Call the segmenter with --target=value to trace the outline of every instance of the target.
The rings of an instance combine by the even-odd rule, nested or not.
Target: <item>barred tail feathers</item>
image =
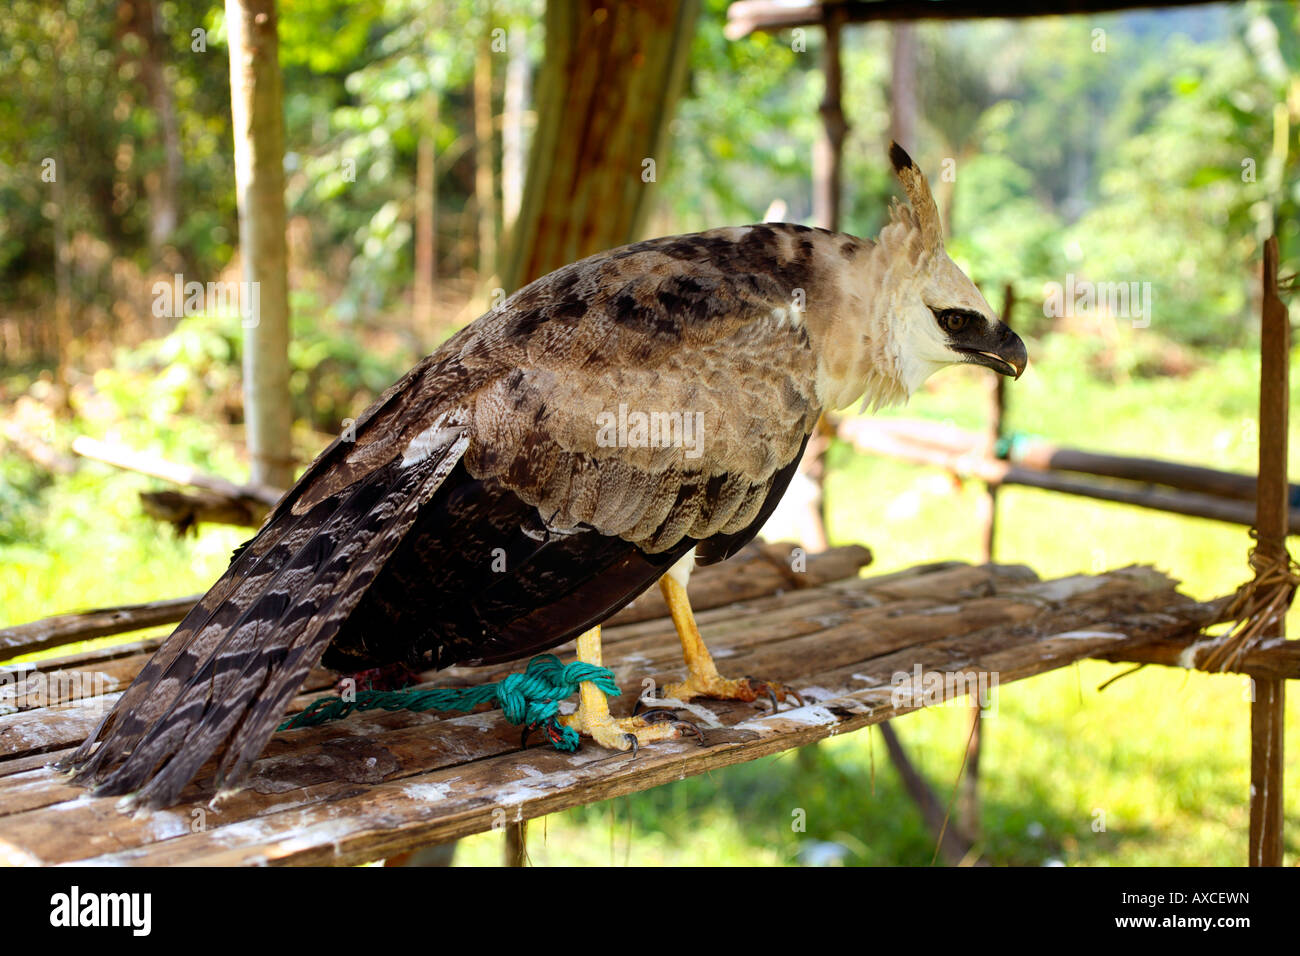
[[[172,804],[207,760],[224,748],[217,770],[217,786],[236,786],[264,747],[290,699],[411,526],[421,505],[435,492],[468,447],[468,431],[451,423],[440,432],[440,443],[417,460],[395,458],[295,516],[291,508],[281,508],[160,648],[98,728],[66,763],[77,770],[77,783],[97,783],[97,794],[135,794],[138,804],[156,807]]]

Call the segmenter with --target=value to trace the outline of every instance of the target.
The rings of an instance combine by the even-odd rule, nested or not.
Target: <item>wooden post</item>
[[[505,830],[504,853],[504,866],[509,867],[524,867],[528,865],[527,848],[527,820],[507,823]]]
[[[1278,293],[1278,242],[1275,236],[1268,239],[1264,249],[1260,398],[1259,467],[1256,528],[1258,557],[1265,562],[1286,562],[1287,503],[1287,463],[1290,329],[1288,312]],[[1285,680],[1255,678],[1251,714],[1251,792],[1249,861],[1251,866],[1280,866],[1283,861],[1283,764]],[[1285,606],[1279,612],[1264,639],[1285,638]]]
[[[848,130],[842,107],[842,94],[841,31],[844,21],[843,11],[833,8],[826,8],[824,21],[825,43],[824,71],[825,89],[820,111],[823,122],[823,131],[814,148],[814,193],[813,197],[814,217],[818,225],[834,232],[839,231],[843,144]]]
[[[832,231],[840,231],[843,145],[848,129],[842,106],[843,74],[841,56],[841,32],[844,21],[842,11],[827,10],[824,23],[825,41],[823,68],[825,86],[823,99],[819,109],[823,123],[822,131],[814,145],[813,158],[813,196],[814,218],[818,225]],[[825,460],[834,432],[824,416],[819,420],[799,468],[817,488],[816,500],[811,504],[808,525],[811,533],[805,544],[815,552],[828,548],[828,509],[825,491]],[[805,763],[809,758],[801,752],[800,760]]]

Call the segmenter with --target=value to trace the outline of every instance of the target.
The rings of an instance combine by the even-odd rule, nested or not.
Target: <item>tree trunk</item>
[[[509,234],[515,225],[522,205],[525,171],[525,149],[524,118],[527,102],[529,73],[525,35],[522,29],[516,27],[510,29],[508,41],[508,57],[502,121],[502,212],[504,233]]]
[[[848,129],[842,106],[842,82],[843,78],[841,48],[842,28],[844,21],[843,12],[832,9],[827,12],[824,26],[825,40],[824,68],[825,88],[820,110],[822,129],[814,146],[813,163],[813,195],[814,219],[818,226],[837,233],[840,229],[841,181],[843,146]]]
[[[578,0],[572,3],[548,2],[546,17],[546,51],[536,90],[537,124],[530,153],[527,185],[509,258],[502,270],[502,286],[509,291],[577,259],[636,239],[648,210],[656,181],[665,173],[667,127],[682,87],[699,9],[698,0],[647,0],[609,5],[596,0]]]
[[[182,165],[178,120],[165,73],[167,47],[159,32],[157,8],[151,0],[130,0],[131,27],[141,38],[143,49],[140,60],[141,78],[157,120],[163,154],[162,166],[148,172],[143,180],[149,203],[151,250],[156,258],[173,235],[179,223],[179,193]]]
[[[246,427],[253,482],[285,488],[293,484],[294,472],[290,438],[291,414],[289,389],[286,219],[284,199],[282,94],[278,57],[277,19],[274,0],[226,0],[241,260],[245,286],[241,291],[241,315],[245,331],[243,368]]]
[[[480,281],[486,281],[496,274],[497,266],[495,171],[492,102],[492,79],[491,20],[489,12],[482,29],[476,57],[473,85],[475,148],[475,198],[477,207],[479,240],[478,269]]]
[[[428,95],[430,104],[426,115],[430,127],[419,140],[417,158],[415,253],[415,276],[414,289],[416,330],[426,346],[433,346],[435,333],[434,302],[437,252],[436,229],[436,210],[435,142],[438,112],[438,97],[436,93]]]

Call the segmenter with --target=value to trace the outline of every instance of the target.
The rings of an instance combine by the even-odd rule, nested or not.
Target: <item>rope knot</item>
[[[1249,551],[1248,562],[1255,576],[1241,586],[1219,616],[1217,623],[1236,622],[1221,643],[1200,667],[1205,670],[1223,670],[1240,665],[1246,654],[1260,642],[1266,629],[1281,621],[1291,605],[1300,586],[1300,566],[1286,549],[1284,540],[1270,539],[1263,542],[1267,547],[1261,551],[1258,531],[1253,528],[1249,532],[1258,544]]]
[[[512,673],[498,682],[467,688],[438,688],[427,690],[358,692],[354,701],[336,697],[319,698],[303,711],[281,724],[279,730],[316,725],[345,717],[353,711],[380,708],[391,711],[408,710],[419,712],[434,710],[468,711],[482,703],[496,703],[509,723],[530,729],[541,727],[554,747],[571,752],[578,748],[579,734],[571,728],[558,723],[559,704],[572,695],[581,683],[591,683],[608,696],[618,696],[620,692],[610,669],[578,661],[565,665],[555,655],[543,654],[533,658],[523,673]]]

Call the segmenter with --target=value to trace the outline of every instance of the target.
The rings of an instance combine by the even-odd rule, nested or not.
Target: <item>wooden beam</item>
[[[516,822],[508,822],[504,831],[504,866],[509,867],[526,867],[528,863],[527,842],[527,819]]]
[[[1287,471],[1290,328],[1288,312],[1278,293],[1278,242],[1275,235],[1267,240],[1264,251],[1262,315],[1259,450],[1259,477],[1256,530],[1256,560],[1261,565],[1290,563],[1285,544],[1288,523]],[[1285,681],[1256,678],[1251,708],[1251,782],[1249,863],[1253,866],[1281,866],[1283,861],[1283,798]],[[1268,625],[1265,640],[1285,639],[1285,606]]]
[[[72,443],[72,450],[79,455],[124,469],[152,476],[177,484],[195,487],[229,498],[248,498],[269,508],[274,506],[283,494],[281,490],[257,483],[239,484],[154,456],[138,452],[124,446],[96,440],[86,436],[78,436]]]
[[[1223,499],[1212,495],[1186,491],[1166,490],[1131,484],[1067,478],[1054,473],[1012,466],[1005,473],[1001,483],[1036,488],[1190,516],[1249,526],[1254,524],[1251,505],[1247,502]],[[1290,512],[1289,524],[1295,533],[1300,533],[1300,508]]]
[[[728,6],[725,36],[731,40],[737,40],[757,31],[771,31],[822,24],[828,10],[835,9],[849,23],[892,21],[977,19],[982,18],[1016,19],[1061,15],[1088,15],[1135,9],[1165,7],[1171,4],[1139,0],[1022,0],[1014,4],[1001,0],[853,0],[847,2],[826,4],[811,2],[796,5],[780,0],[740,0]],[[1177,6],[1191,6],[1212,3],[1221,0],[1184,0]]]
[[[1054,470],[1044,471],[1045,458],[1039,456],[1015,463],[986,457],[980,450],[978,437],[967,433],[964,441],[959,430],[931,429],[935,434],[911,434],[896,421],[861,418],[843,421],[838,434],[860,450],[938,468],[996,485],[1019,485],[1253,527],[1256,518],[1254,505],[1240,498],[1224,498],[1217,494],[1156,487],[1135,481],[1101,480],[1070,477]],[[1288,511],[1288,527],[1292,533],[1300,533],[1300,507]],[[1213,471],[1166,463],[1185,478],[1190,471]],[[1127,460],[1119,456],[1099,456],[1119,464]],[[1227,477],[1232,473],[1216,473]]]
[[[1283,641],[1255,647],[1245,653],[1239,661],[1231,660],[1223,668],[1207,666],[1207,660],[1217,645],[1216,640],[1194,636],[1172,640],[1158,641],[1101,655],[1098,659],[1119,663],[1141,663],[1197,669],[1211,673],[1228,673],[1251,676],[1257,679],[1280,680],[1300,680],[1300,641]],[[1212,623],[1214,616],[1207,616],[1206,625]]]
[[[1035,441],[1026,443],[1022,452],[1014,456],[1017,463],[1043,470],[1080,472],[1097,476],[1147,482],[1234,499],[1253,501],[1256,495],[1256,476],[1144,457],[1103,454],[1056,446],[1047,442]],[[1291,485],[1289,493],[1291,507],[1300,507],[1300,485]]]
[[[139,493],[143,509],[152,518],[172,524],[179,534],[187,533],[201,524],[214,523],[254,528],[259,527],[266,516],[268,509],[265,505],[242,498],[234,498],[204,491],[190,493],[172,490]]]
[[[14,657],[85,640],[178,622],[197,602],[202,595],[193,596],[59,615],[0,629],[0,659]]]

